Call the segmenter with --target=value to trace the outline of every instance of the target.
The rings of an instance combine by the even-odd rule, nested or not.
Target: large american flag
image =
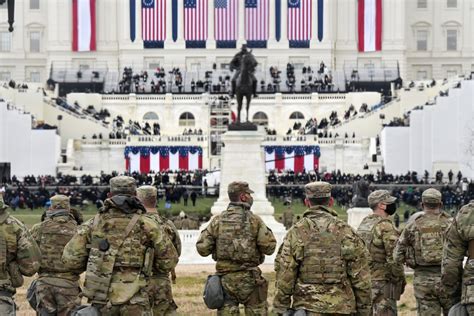
[[[307,41],[311,40],[312,34],[312,0],[288,0],[288,39],[291,41]]]
[[[214,0],[215,14],[215,41],[233,41],[237,40],[238,28],[238,2],[242,0]]]
[[[184,0],[184,36],[186,41],[203,41],[207,40],[208,32],[208,0]]]
[[[245,36],[246,40],[251,41],[264,41],[268,39],[269,35],[269,0],[245,0]]]
[[[142,37],[144,41],[164,41],[166,38],[166,0],[142,0]]]

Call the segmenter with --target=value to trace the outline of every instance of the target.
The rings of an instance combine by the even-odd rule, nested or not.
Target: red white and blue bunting
[[[307,172],[319,169],[320,147],[318,146],[265,146],[265,163],[267,172],[274,170],[280,171],[285,170],[291,170],[295,172],[301,172],[304,170]]]
[[[138,172],[146,174],[152,171],[174,171],[183,170],[190,171],[202,169],[202,162],[203,152],[201,147],[195,146],[127,146],[124,153],[126,164],[126,170],[129,172]]]

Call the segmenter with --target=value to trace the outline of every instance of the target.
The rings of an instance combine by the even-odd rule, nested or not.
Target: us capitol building
[[[287,34],[287,6],[285,1],[281,1],[281,37],[277,42],[275,34],[275,1],[270,1],[269,39],[267,49],[254,49],[261,71],[267,72],[270,66],[284,67],[288,62],[294,64],[296,68],[306,65],[318,66],[322,60],[334,72],[349,72],[355,69],[399,69],[400,76],[405,80],[444,78],[474,70],[474,33],[469,31],[474,28],[474,0],[383,0],[383,14],[382,51],[359,53],[357,35],[358,9],[356,0],[324,0],[324,33],[321,42],[317,37],[317,1],[312,1],[313,11],[312,36],[309,49],[289,49]],[[15,12],[15,32],[8,33],[6,4],[0,5],[0,80],[14,79],[18,81],[44,82],[49,78],[52,68],[79,69],[107,69],[108,79],[112,81],[119,77],[122,69],[128,66],[135,70],[178,67],[187,71],[206,71],[215,63],[220,67],[228,62],[235,49],[216,49],[214,31],[214,13],[208,16],[208,38],[205,49],[185,49],[183,25],[183,14],[178,14],[178,36],[176,41],[172,40],[171,0],[167,4],[166,38],[163,49],[144,49],[141,31],[141,1],[136,1],[136,39],[133,43],[130,39],[129,1],[96,1],[96,18],[97,50],[93,52],[72,52],[72,1],[48,0],[17,0]],[[244,1],[239,1],[237,48],[244,42]],[[183,12],[184,1],[177,1],[179,13]],[[213,12],[214,1],[208,1],[209,13]]]

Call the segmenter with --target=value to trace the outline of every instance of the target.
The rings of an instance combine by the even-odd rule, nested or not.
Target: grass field
[[[216,313],[207,309],[202,300],[202,293],[205,281],[208,275],[214,272],[214,266],[204,265],[206,266],[178,266],[177,271],[177,282],[173,287],[174,298],[178,306],[178,315],[216,315]],[[402,297],[398,304],[399,316],[407,316],[416,315],[415,308],[415,300],[413,294],[412,280],[408,277],[408,284]],[[26,300],[26,292],[27,286],[31,282],[31,278],[26,280],[26,285],[19,289],[16,296],[16,301],[19,306],[17,316],[35,316],[34,312],[29,306]],[[262,268],[264,275],[269,281],[269,296],[268,300],[271,311],[275,289],[275,282],[274,284],[275,275],[272,271],[272,267],[265,264]],[[270,315],[274,315],[272,312]]]

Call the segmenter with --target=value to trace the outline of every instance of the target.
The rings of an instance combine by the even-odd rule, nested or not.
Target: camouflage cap
[[[228,186],[228,194],[239,193],[245,193],[243,192],[250,193],[255,193],[249,187],[248,183],[243,181],[233,181],[235,182],[231,182]]]
[[[140,200],[144,199],[157,198],[157,189],[153,186],[149,185],[145,185],[140,187],[139,187],[136,192],[137,192],[137,196]]]
[[[305,190],[306,198],[320,198],[331,197],[331,186],[329,183],[320,181],[318,182],[312,182],[305,185]]]
[[[379,203],[390,204],[394,203],[396,200],[396,198],[392,196],[391,195],[388,190],[376,190],[369,194],[368,199],[368,203],[371,208]]]
[[[126,176],[117,176],[110,179],[110,189],[111,193],[120,194],[127,194],[134,195],[136,192],[136,183],[134,178]]]
[[[1,193],[0,196],[0,210],[3,210],[9,207],[4,201],[3,195]]]
[[[54,196],[50,198],[51,204],[50,208],[53,209],[62,209],[69,210],[70,208],[70,198],[64,195],[54,195]]]
[[[422,202],[425,203],[441,203],[442,199],[442,195],[441,192],[433,188],[429,188],[422,193]]]

